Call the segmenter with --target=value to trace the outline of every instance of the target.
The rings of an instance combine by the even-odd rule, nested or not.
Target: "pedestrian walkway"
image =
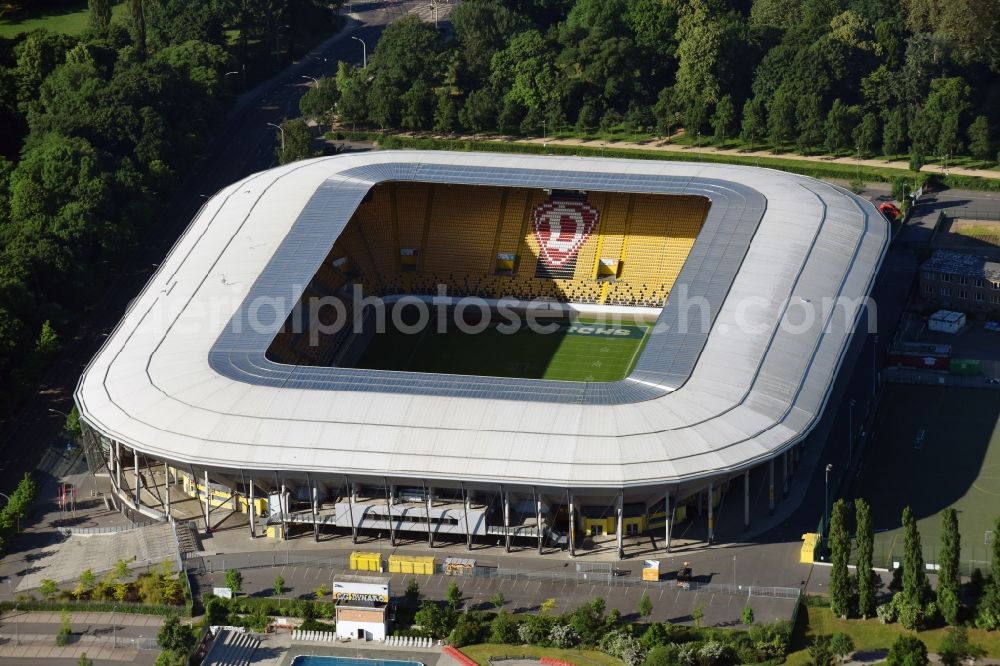
[[[163,622],[163,617],[157,615],[137,614],[121,612],[116,613],[104,612],[70,612],[71,624],[102,625],[108,625],[146,627],[159,627]],[[28,624],[59,624],[61,620],[61,613],[52,611],[17,611],[9,610],[0,614],[0,625],[8,626],[13,623]]]
[[[61,647],[50,645],[19,645],[8,643],[0,646],[0,660],[9,663],[18,663],[10,660],[19,659],[54,659],[77,660],[84,654],[89,658],[95,661],[134,662],[138,655],[138,650],[127,648],[94,647],[82,646],[67,646]],[[50,643],[53,637],[48,636]]]

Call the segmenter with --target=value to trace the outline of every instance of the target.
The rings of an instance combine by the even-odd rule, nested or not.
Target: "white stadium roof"
[[[75,396],[83,418],[97,431],[153,457],[205,468],[296,471],[587,488],[636,487],[698,479],[745,468],[767,459],[803,439],[821,415],[861,313],[823,307],[833,298],[858,303],[871,289],[889,242],[889,227],[872,205],[831,184],[777,171],[713,164],[443,152],[382,151],[303,161],[255,174],[220,191],[205,205],[83,374]],[[364,194],[374,184],[388,180],[697,194],[711,198],[710,213],[658,322],[662,334],[652,336],[630,378],[610,383],[557,382],[278,365],[262,354]],[[710,303],[710,330],[683,330],[679,293],[684,290]],[[246,317],[271,307],[275,316],[265,331],[251,331]]]

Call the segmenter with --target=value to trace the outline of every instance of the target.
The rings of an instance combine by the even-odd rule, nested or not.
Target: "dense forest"
[[[235,89],[243,83],[240,76],[226,77],[227,71],[242,71],[245,64],[258,80],[287,65],[295,53],[336,31],[336,7],[310,0],[128,0],[123,20],[112,20],[111,0],[90,0],[88,29],[80,38],[39,30],[0,41],[0,372],[5,411],[24,385],[37,380],[49,357],[58,349],[60,339],[72,338],[83,312],[97,301],[113,275],[157,218],[182,177],[191,169],[222,122]]]
[[[392,24],[369,59],[367,73],[344,64],[336,77],[337,115],[344,124],[396,129],[542,135],[562,131],[592,133],[619,129],[663,136],[683,128],[688,136],[805,152],[910,155],[915,167],[925,161],[963,154],[990,164],[997,156],[991,137],[1000,117],[1000,0],[465,0],[451,11],[452,30],[446,33],[412,18]]]

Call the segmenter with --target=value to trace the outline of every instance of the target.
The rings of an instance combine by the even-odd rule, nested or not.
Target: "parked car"
[[[896,221],[902,217],[902,214],[900,210],[894,203],[886,201],[879,204],[879,211],[891,222]]]

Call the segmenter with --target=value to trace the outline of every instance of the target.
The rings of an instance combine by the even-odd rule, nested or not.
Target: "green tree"
[[[498,591],[490,597],[490,602],[498,611],[502,609],[506,602],[504,595]]]
[[[242,590],[243,576],[241,572],[237,569],[230,569],[225,572],[225,586],[230,589],[233,595],[236,596]]]
[[[854,651],[855,647],[854,643],[850,636],[841,632],[832,635],[830,639],[830,651],[842,661],[850,654]]]
[[[329,123],[335,112],[340,95],[335,77],[320,77],[317,85],[313,86],[300,98],[299,109],[303,116],[320,124]]]
[[[57,646],[64,646],[67,644],[72,633],[71,616],[68,610],[64,609],[60,611],[60,626],[57,633],[55,642]]]
[[[446,600],[448,604],[453,610],[458,608],[462,600],[462,592],[457,583],[452,581],[446,591]]]
[[[813,666],[833,666],[834,662],[834,656],[831,647],[831,637],[828,635],[820,635],[815,637],[808,649],[809,657],[809,663]]]
[[[957,514],[955,508],[947,508],[942,513],[941,547],[938,561],[937,604],[947,624],[956,624],[958,620],[960,601],[959,595],[961,582],[959,569],[960,559],[960,539]]]
[[[843,499],[838,499],[832,506],[828,540],[831,553],[831,566],[829,586],[831,598],[831,609],[835,615],[846,618],[850,611],[851,588],[848,567],[851,546],[849,533],[847,525],[847,507]]]
[[[903,509],[902,520],[904,535],[904,556],[902,566],[902,594],[905,601],[917,607],[922,608],[926,599],[929,586],[926,574],[920,537],[915,517],[911,508],[907,506]]]
[[[801,152],[806,153],[823,143],[824,131],[824,124],[820,96],[813,94],[808,94],[800,97],[796,105],[796,123],[798,127],[797,149]]]
[[[40,592],[45,600],[50,600],[59,590],[58,586],[54,580],[48,579],[42,579],[40,586]]]
[[[834,153],[848,146],[852,137],[852,131],[856,121],[856,113],[854,109],[843,103],[841,99],[835,99],[827,116],[825,130],[826,147],[829,152]]]
[[[364,71],[344,61],[339,61],[336,79],[337,90],[339,94],[338,117],[342,122],[351,124],[362,123],[368,121],[368,83]]]
[[[701,628],[701,624],[704,618],[704,606],[700,604],[694,608],[691,615],[696,627],[700,629]]]
[[[711,121],[714,132],[714,142],[719,145],[724,145],[727,139],[730,135],[735,121],[735,111],[732,96],[727,94],[722,97],[716,105]]]
[[[114,579],[120,581],[126,579],[130,576],[130,571],[127,560],[122,559],[117,560],[113,569]]]
[[[88,18],[91,29],[98,33],[102,33],[106,31],[110,25],[112,13],[111,8],[111,0],[89,0],[89,9]]]
[[[904,111],[902,107],[896,107],[886,114],[883,130],[882,154],[887,155],[896,155],[900,153],[905,149],[907,133],[906,128]]]
[[[418,80],[405,92],[400,100],[401,109],[400,124],[405,130],[423,130],[431,127],[435,104],[435,95],[429,85],[423,80]]]
[[[411,579],[408,584],[405,591],[405,596],[411,603],[415,604],[420,599],[421,593],[419,584],[416,579]]]
[[[276,152],[279,164],[285,164],[314,156],[311,146],[313,138],[310,130],[306,122],[300,118],[291,120],[286,120],[281,123],[282,130],[276,138]]]
[[[515,644],[518,640],[518,631],[519,623],[515,617],[508,613],[500,611],[491,623],[489,641],[490,643],[505,644]]]
[[[1000,518],[997,518],[994,525],[991,553],[991,574],[986,585],[985,590],[977,606],[976,625],[981,628],[992,630],[1000,629]]]
[[[544,614],[549,614],[556,608],[557,604],[557,600],[553,598],[549,598],[542,601],[540,605],[540,611]]]
[[[928,655],[926,645],[919,639],[911,635],[902,635],[897,638],[891,647],[887,656],[886,661],[887,666],[925,666],[928,662]]]
[[[445,638],[453,629],[457,620],[457,614],[453,608],[447,605],[443,606],[431,601],[424,601],[414,616],[414,623],[421,627],[435,638]]]
[[[753,608],[748,604],[746,604],[743,609],[741,615],[741,621],[744,625],[749,626],[753,624],[755,619],[754,614]]]
[[[796,102],[794,97],[788,90],[780,89],[772,100],[768,110],[768,125],[770,142],[775,149],[779,149],[792,140],[795,135]]]
[[[93,661],[88,657],[86,651],[80,655],[77,662],[77,666],[93,666]]]
[[[970,125],[967,133],[969,140],[969,151],[971,155],[977,159],[985,161],[993,158],[994,156],[990,133],[989,122],[986,116],[979,115]]]
[[[938,649],[942,663],[946,666],[959,666],[969,659],[975,660],[986,656],[987,652],[980,646],[971,642],[968,637],[968,632],[965,626],[952,626],[947,629]]]
[[[755,97],[746,101],[743,108],[741,129],[740,136],[741,140],[749,144],[749,149],[754,151],[754,145],[757,140],[763,140],[766,136],[768,127],[765,106],[759,99]]]
[[[497,115],[497,110],[494,99],[494,95],[486,88],[471,91],[467,96],[459,114],[460,123],[477,134],[496,125]]]
[[[171,614],[166,617],[157,634],[157,643],[163,650],[185,657],[192,653],[198,641],[191,626],[181,623],[177,615]]]
[[[50,320],[45,320],[42,325],[35,348],[38,353],[44,356],[49,356],[55,353],[60,347],[58,336],[51,324]]]
[[[274,594],[279,596],[283,594],[285,590],[285,579],[280,575],[275,577],[273,584],[273,588]]]
[[[128,7],[129,17],[128,26],[136,51],[140,58],[144,58],[147,53],[147,37],[146,32],[145,9],[143,0],[128,0]]]
[[[331,594],[330,588],[327,584],[323,583],[313,589],[313,595],[316,600],[323,600]]]
[[[878,132],[878,119],[874,113],[865,113],[860,122],[853,131],[853,137],[855,146],[860,149],[861,155],[872,155],[876,149],[879,137]]]
[[[858,611],[863,620],[873,616],[875,612],[876,598],[879,580],[873,568],[874,536],[870,505],[863,498],[855,499],[856,516],[856,531],[857,565],[856,569],[858,597]]]
[[[644,593],[638,603],[638,612],[640,617],[649,617],[653,611],[653,604],[648,594],[649,593]]]

